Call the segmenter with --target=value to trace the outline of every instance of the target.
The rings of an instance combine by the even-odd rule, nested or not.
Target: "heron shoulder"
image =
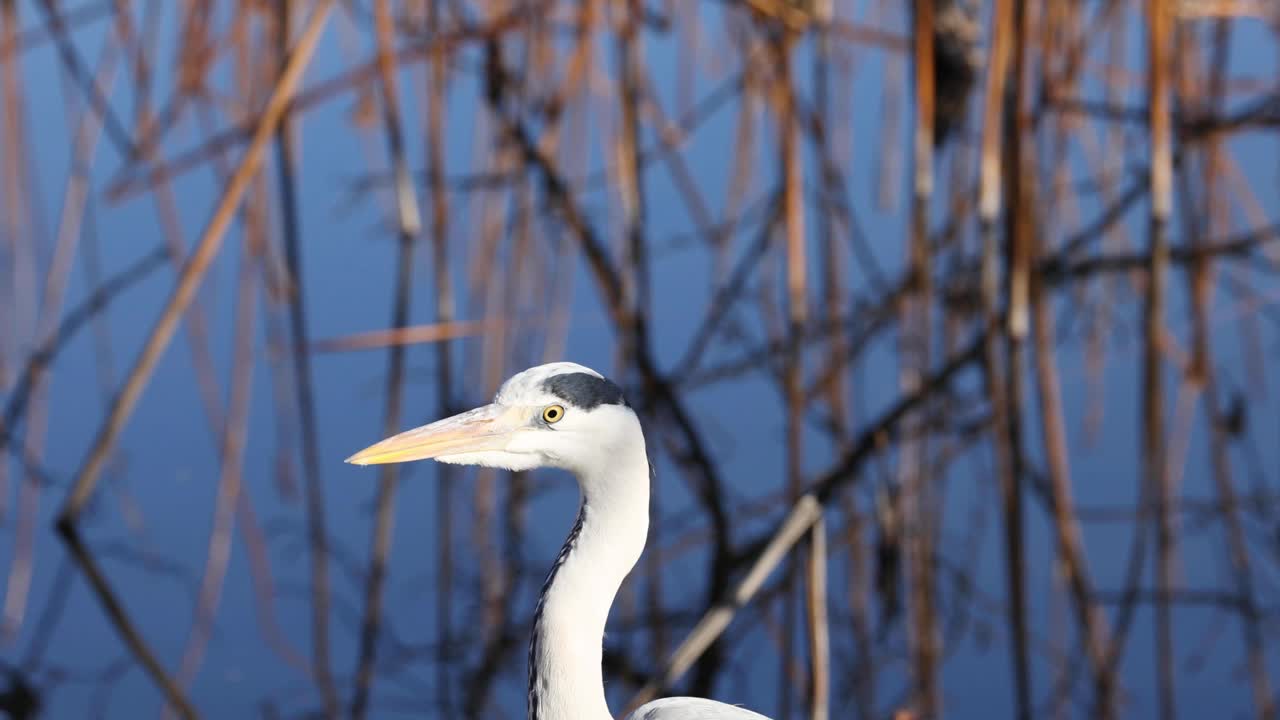
[[[769,720],[767,717],[741,707],[707,699],[690,697],[670,697],[652,701],[642,706],[629,716],[627,720]]]

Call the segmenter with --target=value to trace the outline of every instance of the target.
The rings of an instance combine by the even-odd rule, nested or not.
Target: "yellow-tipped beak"
[[[507,408],[496,405],[488,405],[401,433],[371,446],[347,458],[345,462],[361,465],[395,463],[434,458],[450,455],[506,449],[511,433],[527,424],[528,411],[521,408]]]

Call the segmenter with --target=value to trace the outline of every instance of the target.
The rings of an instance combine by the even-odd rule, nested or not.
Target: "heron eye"
[[[543,410],[542,415],[542,419],[548,423],[555,423],[562,419],[565,413],[565,411],[563,407],[559,405],[550,405]]]

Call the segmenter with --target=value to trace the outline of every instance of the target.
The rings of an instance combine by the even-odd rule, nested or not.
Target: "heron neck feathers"
[[[647,535],[650,472],[642,437],[635,447],[620,448],[599,471],[579,474],[582,502],[577,520],[561,550],[543,588],[536,611],[529,655],[528,720],[612,720],[605,697],[601,664],[603,636],[610,608],[619,586],[641,556]]]

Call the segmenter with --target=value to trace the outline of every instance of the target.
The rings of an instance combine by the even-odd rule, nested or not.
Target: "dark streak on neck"
[[[541,646],[543,615],[546,600],[559,570],[576,548],[577,542],[585,521],[586,509],[585,501],[580,508],[576,521],[561,549],[542,587],[535,611],[528,653],[528,667],[527,714],[528,720],[541,720],[541,696],[546,691],[544,678],[539,674],[538,657]]]

